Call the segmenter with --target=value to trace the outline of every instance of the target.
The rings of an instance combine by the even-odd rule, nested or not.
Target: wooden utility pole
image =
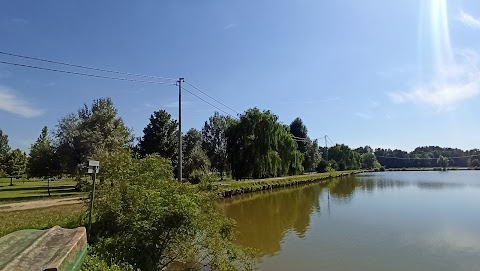
[[[182,181],[182,169],[183,165],[182,150],[182,140],[183,142],[182,133],[182,122],[181,117],[182,115],[181,104],[182,83],[184,80],[184,78],[179,78],[177,82],[177,84],[179,88],[179,114],[178,118],[179,122],[178,141],[179,141],[178,148],[178,179],[181,183]]]

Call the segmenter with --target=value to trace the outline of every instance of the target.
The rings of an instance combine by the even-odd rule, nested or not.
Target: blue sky
[[[222,0],[190,1],[10,1],[3,3],[0,12],[0,50],[13,53],[114,70],[176,78],[181,77],[239,112],[255,106],[273,111],[286,124],[298,116],[304,120],[313,139],[328,134],[332,140],[355,147],[367,145],[412,150],[415,146],[435,145],[478,149],[480,102],[480,2],[473,0],[447,0],[359,1],[327,1],[305,0],[293,1],[263,0],[226,1]],[[175,86],[157,85],[97,79],[28,69],[0,64],[0,128],[9,135],[11,146],[27,151],[45,124],[52,130],[60,118],[99,97],[112,97],[121,116],[137,137],[141,135],[150,115],[154,110],[165,109],[177,118],[177,90]],[[184,97],[183,129],[200,128],[215,109],[185,92]],[[0,55],[0,60],[63,69],[72,69]]]

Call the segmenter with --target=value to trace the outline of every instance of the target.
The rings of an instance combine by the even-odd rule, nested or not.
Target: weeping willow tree
[[[261,111],[257,108],[247,110],[239,119],[231,122],[226,132],[227,140],[227,151],[232,171],[232,175],[235,179],[256,178],[263,178],[299,174],[303,172],[302,161],[303,163],[303,155],[297,149],[297,144],[292,138],[287,126],[285,126],[278,122],[278,117],[269,111]]]

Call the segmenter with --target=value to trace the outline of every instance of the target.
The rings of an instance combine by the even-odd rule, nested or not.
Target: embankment
[[[260,180],[232,181],[217,183],[220,187],[221,195],[223,197],[230,197],[242,194],[275,189],[300,185],[317,182],[320,182],[336,178],[367,172],[368,171],[358,170],[356,171],[352,171],[334,172],[314,174],[309,175],[293,176],[276,178],[272,178]]]

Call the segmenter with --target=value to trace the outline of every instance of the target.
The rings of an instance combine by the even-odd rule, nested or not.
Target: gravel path
[[[0,204],[0,212],[14,211],[32,209],[49,207],[56,206],[72,204],[79,204],[83,202],[81,198],[78,197],[74,198],[63,198],[47,200],[40,200],[21,202],[16,203]]]

